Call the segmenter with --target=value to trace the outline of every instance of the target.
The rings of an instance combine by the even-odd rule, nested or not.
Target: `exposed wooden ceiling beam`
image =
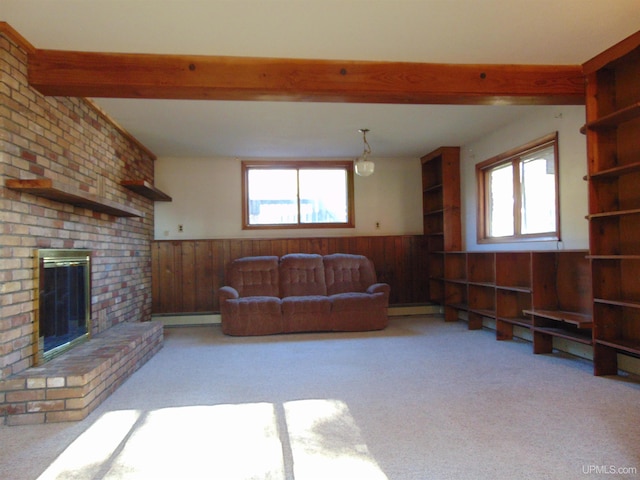
[[[0,34],[7,37],[14,42],[19,46],[24,49],[25,52],[31,53],[35,53],[37,49],[9,24],[4,21],[0,21]]]
[[[394,62],[347,61],[178,55],[97,53],[38,49],[29,53],[29,83],[44,95],[97,97],[214,100],[287,101],[412,104],[461,104],[478,105],[501,104],[538,104],[542,105],[585,104],[584,79],[580,65],[465,65]]]

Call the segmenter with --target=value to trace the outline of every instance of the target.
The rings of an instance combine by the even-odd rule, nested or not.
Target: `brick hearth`
[[[41,366],[30,368],[0,381],[0,422],[9,425],[19,425],[82,420],[163,346],[163,328],[160,321],[137,323],[122,323],[78,346]]]

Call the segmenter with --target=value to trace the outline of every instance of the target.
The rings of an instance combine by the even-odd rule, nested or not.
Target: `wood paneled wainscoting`
[[[234,259],[245,256],[266,255],[281,256],[288,253],[315,253],[323,255],[333,253],[349,253],[365,255],[374,262],[379,282],[387,282],[391,286],[390,305],[425,304],[429,302],[429,287],[424,237],[420,235],[401,235],[397,236],[377,236],[273,239],[217,239],[152,241],[152,282],[153,314],[219,313],[218,289],[225,284],[225,267]]]

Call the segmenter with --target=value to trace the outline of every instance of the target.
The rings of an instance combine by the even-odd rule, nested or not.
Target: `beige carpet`
[[[74,423],[0,428],[0,479],[222,479],[327,480],[532,479],[640,478],[640,382],[630,379],[593,377],[590,362],[559,354],[539,356],[531,354],[531,344],[522,341],[498,342],[491,331],[468,331],[463,323],[446,324],[438,317],[394,317],[388,330],[361,334],[307,334],[252,338],[223,337],[218,326],[166,329],[164,348],[83,422]]]

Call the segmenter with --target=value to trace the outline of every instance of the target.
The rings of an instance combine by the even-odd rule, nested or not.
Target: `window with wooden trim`
[[[355,226],[353,202],[353,161],[242,161],[243,229],[300,228],[351,228]]]
[[[558,161],[558,136],[556,132],[482,162],[476,165],[476,174],[478,185],[478,243],[514,241],[545,240],[560,240]]]

